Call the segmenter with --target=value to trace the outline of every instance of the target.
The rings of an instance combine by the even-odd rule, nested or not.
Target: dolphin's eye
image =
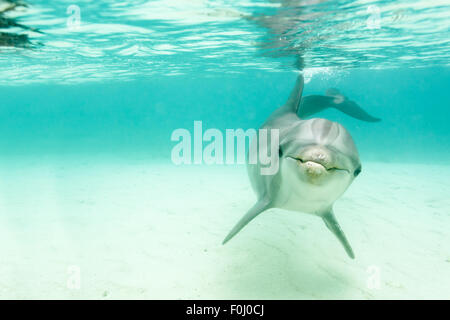
[[[359,167],[355,170],[354,175],[355,177],[359,175],[361,172],[361,167]]]

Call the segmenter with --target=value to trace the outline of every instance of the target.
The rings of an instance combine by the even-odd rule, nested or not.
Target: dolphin
[[[255,153],[274,150],[271,140],[264,144],[258,144],[258,137],[252,140],[247,160],[247,169],[251,184],[257,196],[257,201],[227,235],[223,242],[223,245],[236,235],[241,229],[262,212],[272,208],[278,208],[292,211],[312,214],[322,218],[328,228],[337,238],[343,246],[349,257],[354,259],[355,255],[333,212],[333,204],[345,191],[361,171],[361,164],[356,146],[349,132],[341,124],[324,119],[318,118],[302,120],[299,114],[303,117],[327,108],[333,107],[361,120],[372,122],[380,120],[371,116],[356,104],[342,95],[335,89],[328,90],[326,96],[307,96],[302,99],[303,83],[303,78],[300,74],[287,102],[273,112],[260,129],[277,130],[279,134],[278,156],[276,158],[278,170],[274,174],[264,175],[261,170],[263,166]],[[248,161],[251,157],[258,160],[252,163]],[[259,147],[251,147],[256,143]]]

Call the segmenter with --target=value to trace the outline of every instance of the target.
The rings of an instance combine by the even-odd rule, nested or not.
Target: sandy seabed
[[[309,215],[277,210],[268,211],[258,217],[224,247],[221,243],[226,234],[255,201],[244,166],[215,167],[199,166],[179,166],[141,161],[129,161],[112,158],[69,157],[65,159],[28,158],[4,159],[0,162],[0,246],[2,254],[0,265],[0,298],[7,299],[310,299],[450,299],[450,166],[394,163],[364,163],[363,172],[335,206],[335,212],[356,254],[356,260],[349,259],[341,246],[319,218]]]

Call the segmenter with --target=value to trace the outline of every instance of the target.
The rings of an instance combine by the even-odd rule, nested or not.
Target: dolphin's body
[[[258,199],[256,203],[228,234],[223,243],[227,242],[235,235],[248,223],[259,214],[271,208],[278,208],[317,215],[323,219],[326,225],[337,237],[350,257],[354,258],[353,251],[333,213],[333,204],[344,192],[361,171],[361,165],[357,150],[351,136],[344,127],[337,123],[318,118],[307,120],[301,120],[297,114],[312,114],[327,107],[334,107],[345,112],[350,115],[365,121],[375,121],[380,120],[369,115],[353,102],[342,96],[334,89],[328,91],[326,96],[313,96],[305,97],[302,101],[303,79],[300,75],[296,84],[286,104],[273,112],[266,122],[262,125],[261,129],[279,129],[279,155],[277,159],[279,169],[274,175],[261,175],[262,164],[258,161],[253,164],[248,163],[247,167],[250,180]],[[266,152],[272,149],[270,140],[266,145],[259,146],[259,152]],[[250,152],[257,153],[258,149],[250,147]],[[254,138],[252,143],[258,143],[258,138]],[[256,155],[249,154],[249,158]]]

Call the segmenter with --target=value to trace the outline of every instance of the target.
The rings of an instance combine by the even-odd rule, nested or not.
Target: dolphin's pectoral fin
[[[249,210],[233,228],[226,237],[223,241],[222,244],[226,243],[231,239],[244,227],[252,220],[258,215],[264,211],[270,208],[270,206],[269,202],[265,199],[261,199]]]
[[[377,122],[382,119],[374,117],[369,114],[353,101],[352,101],[345,97],[336,90],[334,90],[332,95],[323,96],[321,95],[312,95],[306,96],[302,99],[299,110],[298,115],[301,119],[315,114],[325,109],[330,108],[334,108],[352,117],[363,121],[370,122]]]
[[[323,219],[326,225],[330,231],[334,233],[345,249],[349,257],[353,259],[355,258],[355,256],[351,247],[345,235],[335,217],[332,211],[330,211],[330,212],[322,216]]]

